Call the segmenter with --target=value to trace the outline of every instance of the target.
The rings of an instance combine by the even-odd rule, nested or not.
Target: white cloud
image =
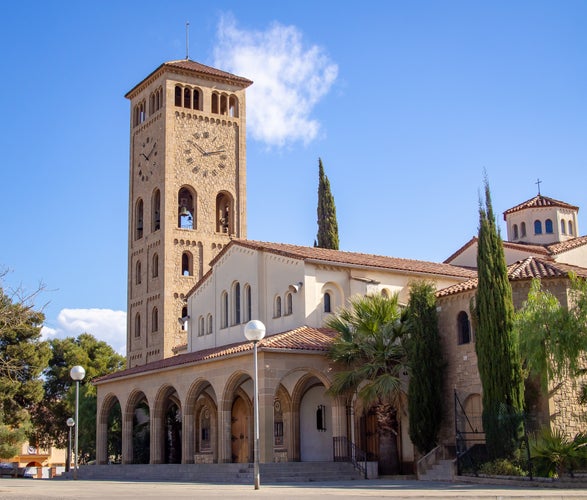
[[[116,351],[125,356],[126,348],[126,312],[107,309],[94,309],[62,309],[57,318],[57,324],[56,328],[45,326],[42,329],[42,335],[44,339],[55,338],[76,337],[83,333],[90,333],[99,340],[105,341]]]
[[[224,16],[219,22],[214,66],[252,80],[254,84],[247,90],[247,123],[250,136],[271,146],[283,146],[296,141],[302,141],[307,144],[317,137],[320,127],[319,122],[311,117],[312,109],[330,89],[338,74],[338,66],[329,59],[321,47],[315,45],[309,46],[303,43],[301,32],[294,26],[285,26],[275,22],[265,31],[248,31],[239,29],[233,16]]]

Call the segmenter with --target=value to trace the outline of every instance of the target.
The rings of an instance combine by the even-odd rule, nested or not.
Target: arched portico
[[[182,409],[181,402],[175,388],[171,385],[165,384],[159,390],[155,398],[154,411],[151,420],[151,458],[150,463],[181,463],[181,459],[182,455],[181,451],[182,445],[181,433],[182,427]]]
[[[127,464],[136,463],[149,463],[151,438],[150,433],[150,406],[147,398],[144,392],[138,389],[131,392],[127,400],[124,411],[122,415],[122,462]]]
[[[183,463],[214,463],[218,462],[219,441],[218,436],[218,408],[215,390],[208,380],[198,379],[191,386],[188,392],[184,406],[183,431]]]
[[[108,393],[102,401],[101,407],[97,413],[97,420],[96,424],[97,428],[96,457],[97,463],[102,464],[109,463],[109,458],[110,451],[115,451],[115,454],[122,454],[122,449],[118,450],[118,443],[112,443],[115,437],[121,444],[122,440],[122,430],[120,427],[117,431],[112,431],[109,426],[110,421],[114,418],[121,418],[121,406],[118,397],[112,393]]]

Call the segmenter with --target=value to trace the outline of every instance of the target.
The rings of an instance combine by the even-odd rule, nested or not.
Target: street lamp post
[[[254,415],[255,413],[254,422],[254,489],[259,489],[260,485],[259,456],[259,413],[258,380],[258,371],[257,348],[258,342],[264,338],[266,331],[265,325],[260,320],[252,320],[245,325],[244,334],[248,340],[253,341],[254,347]]]
[[[75,424],[75,420],[71,417],[67,419],[66,423],[69,429],[69,433],[68,448],[67,453],[66,472],[70,470],[71,464],[71,456],[72,448],[71,450],[72,434],[72,428]]]
[[[76,381],[76,395],[75,418],[75,445],[74,468],[74,479],[77,480],[78,476],[78,460],[79,430],[79,382],[84,379],[85,374],[85,370],[82,366],[76,365],[70,371],[70,375],[73,380]]]

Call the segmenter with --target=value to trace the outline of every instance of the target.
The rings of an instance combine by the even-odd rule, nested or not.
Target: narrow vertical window
[[[471,338],[470,323],[468,315],[465,311],[460,311],[457,317],[458,339],[458,344],[465,344],[470,343]]]
[[[183,106],[186,108],[191,108],[191,89],[187,88],[185,88],[184,91],[184,99]]]
[[[186,306],[185,305],[182,309],[181,314],[181,320],[182,318],[181,326],[181,330],[186,331],[188,330],[188,322],[189,318],[188,314],[188,310]]]
[[[135,283],[139,286],[142,282],[142,267],[141,262],[139,259],[136,263],[135,272]]]
[[[522,222],[521,225],[521,237],[525,237],[526,235],[526,226],[525,222]]]
[[[514,241],[516,238],[517,240],[519,236],[518,233],[518,226],[519,225],[515,224],[513,226],[513,235]]]
[[[282,297],[278,296],[275,298],[274,311],[274,317],[276,318],[281,317],[282,313],[281,304],[281,298]]]
[[[221,328],[227,328],[228,326],[228,294],[225,290],[222,294],[221,299]]]
[[[209,314],[207,318],[207,333],[208,335],[213,333],[213,318],[211,314]]]
[[[214,93],[213,95],[212,93],[211,106],[211,112],[215,114],[218,114],[219,105],[218,100],[218,94]]]
[[[137,202],[135,212],[135,239],[141,239],[143,235],[143,202],[141,198]]]
[[[324,295],[323,299],[324,301],[324,312],[326,313],[330,313],[331,311],[331,296],[329,292],[326,292]]]
[[[193,257],[191,253],[189,252],[184,252],[182,255],[182,276],[192,276],[193,274]]]
[[[152,197],[151,206],[151,212],[152,216],[151,225],[151,231],[154,232],[160,230],[160,213],[161,197],[160,192],[157,188],[153,193]]]
[[[193,95],[193,109],[198,110],[200,110],[200,94],[199,90],[195,89],[194,88]]]
[[[569,235],[573,235],[573,225],[572,221],[569,221],[568,224],[568,233]]]
[[[560,225],[562,234],[566,234],[566,221],[563,219],[561,219]]]
[[[198,336],[204,336],[204,317],[202,316],[200,316],[198,322]]]
[[[286,315],[291,315],[293,311],[293,296],[291,292],[288,292],[286,295],[285,314]]]
[[[249,284],[245,285],[244,294],[244,302],[245,300],[244,309],[244,321],[247,322],[251,320],[252,315],[251,292],[251,288]]]
[[[153,278],[157,278],[158,276],[159,260],[158,255],[159,254],[155,253],[152,258],[152,276]]]
[[[135,316],[134,333],[135,337],[140,337],[141,333],[141,320],[140,315],[138,312]]]
[[[545,233],[548,234],[552,234],[553,232],[553,224],[551,219],[546,219],[545,224]]]
[[[180,86],[176,86],[175,89],[175,106],[181,106],[182,104],[182,90]]]
[[[152,332],[157,332],[158,330],[158,309],[157,307],[153,307],[152,311],[152,315],[151,322],[152,323],[151,328]]]
[[[241,324],[241,302],[240,283],[236,282],[234,286],[234,298],[233,296],[234,304],[234,324]]]
[[[534,225],[534,233],[537,235],[542,234],[542,222],[539,220],[535,220]]]

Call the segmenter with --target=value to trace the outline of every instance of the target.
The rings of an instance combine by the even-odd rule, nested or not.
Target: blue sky
[[[442,262],[477,231],[479,190],[486,170],[500,224],[503,211],[535,195],[539,177],[543,194],[580,206],[584,205],[587,162],[587,1],[362,1],[175,1],[114,2],[42,1],[11,2],[4,7],[0,36],[4,72],[0,82],[2,175],[0,205],[3,214],[0,267],[9,270],[2,283],[6,289],[32,292],[42,281],[47,289],[33,300],[47,313],[45,336],[67,336],[89,331],[123,352],[125,341],[129,135],[129,104],[123,95],[161,63],[186,57],[185,23],[189,21],[189,57],[256,81],[247,94],[248,238],[312,246],[316,234],[317,162],[321,156],[336,201],[341,249]]]

